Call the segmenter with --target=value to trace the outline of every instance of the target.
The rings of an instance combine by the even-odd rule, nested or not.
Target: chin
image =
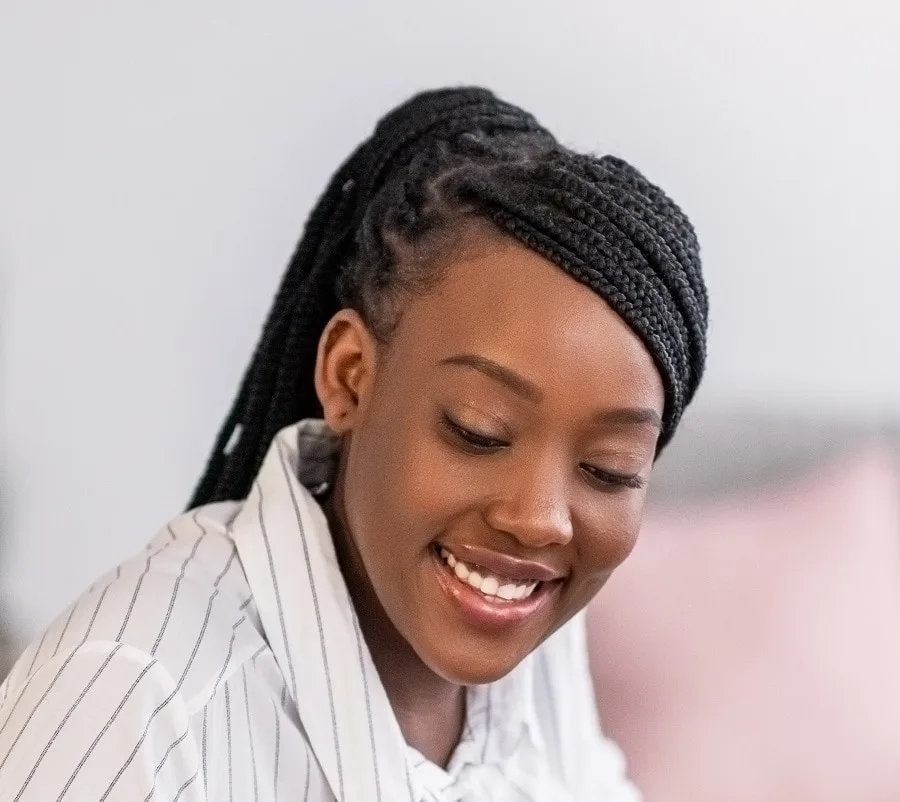
[[[429,668],[444,679],[457,685],[480,685],[489,684],[501,679],[513,671],[520,662],[527,656],[527,652],[510,656],[508,650],[498,643],[497,649],[479,650],[458,649],[449,654],[444,648],[438,654],[432,653],[425,661]]]

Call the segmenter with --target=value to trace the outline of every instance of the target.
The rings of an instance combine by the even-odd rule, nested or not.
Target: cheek
[[[479,486],[471,469],[448,457],[446,446],[439,441],[436,436],[426,431],[410,439],[405,453],[398,455],[398,466],[395,472],[391,504],[397,506],[394,515],[402,519],[410,535],[410,546],[416,550],[423,550],[433,540],[445,535],[448,529],[471,525],[470,514],[478,508],[478,500],[472,489]]]
[[[434,528],[439,525],[451,505],[447,500],[448,481],[445,468],[433,444],[412,426],[391,425],[382,429],[374,426],[355,442],[348,465],[348,515],[359,547],[370,556],[374,552],[399,558],[412,550],[421,551],[435,535]]]
[[[576,535],[577,563],[575,568],[581,578],[599,588],[617,567],[625,561],[636,544],[642,521],[646,494],[643,490],[612,496],[606,504],[592,506],[588,514],[582,514],[576,522]]]

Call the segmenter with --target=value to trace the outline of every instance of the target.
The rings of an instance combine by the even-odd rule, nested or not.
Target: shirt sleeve
[[[190,717],[174,681],[162,665],[145,653],[122,643],[95,640],[49,660],[17,687],[9,687],[0,709],[0,802],[119,802],[152,799],[156,802],[203,802],[206,798],[199,766],[199,753],[190,725]]]
[[[621,749],[602,733],[596,706],[595,695],[589,669],[585,618],[582,612],[546,642],[549,648],[540,650],[538,670],[544,681],[538,684],[541,692],[537,700],[546,740],[555,757],[555,762],[566,786],[576,800],[593,800],[597,802],[641,802],[641,794],[628,777],[625,757]]]

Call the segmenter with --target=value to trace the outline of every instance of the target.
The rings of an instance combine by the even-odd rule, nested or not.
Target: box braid
[[[287,269],[237,396],[220,432],[190,506],[246,496],[274,435],[284,426],[322,413],[313,384],[318,341],[330,317],[343,306],[358,310],[380,340],[387,341],[402,311],[402,299],[431,287],[441,277],[441,260],[477,225],[510,236],[539,253],[602,296],[644,342],[664,379],[665,401],[660,449],[669,441],[683,411],[695,393],[704,368],[708,303],[694,230],[678,206],[622,159],[578,154],[560,145],[531,115],[479,88],[437,90],[417,95],[382,118],[374,132],[337,171],[312,212]]]

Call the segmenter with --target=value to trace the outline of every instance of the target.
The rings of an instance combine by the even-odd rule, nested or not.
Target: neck
[[[406,742],[435,764],[445,767],[461,737],[465,715],[465,687],[447,681],[428,668],[392,623],[383,608],[368,578],[352,536],[344,524],[342,482],[337,480],[335,490],[322,505],[329,523],[340,567],[356,611],[362,633]]]
[[[391,632],[385,632],[385,624],[371,620],[371,615],[367,623],[360,616],[360,625],[382,682],[406,742],[415,748],[425,757],[440,766],[446,766],[461,737],[464,723],[466,698],[464,687],[449,682],[438,676],[426,666],[392,625],[388,625]],[[356,609],[372,608],[370,600],[366,600],[363,608],[355,601]]]

